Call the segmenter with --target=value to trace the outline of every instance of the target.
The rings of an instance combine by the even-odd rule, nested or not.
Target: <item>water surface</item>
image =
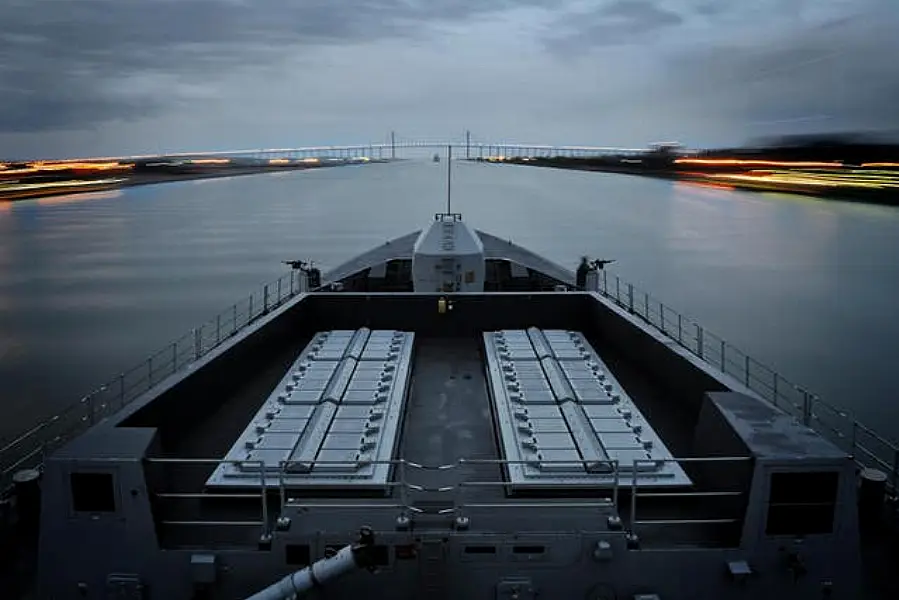
[[[372,246],[425,225],[445,205],[444,166],[423,160],[131,188],[114,193],[0,205],[0,438],[73,401],[285,271],[282,259],[312,258],[324,269]],[[463,163],[454,169],[454,208],[476,227],[513,240],[573,269],[581,254],[617,259],[614,271],[750,354],[899,439],[899,409],[894,390],[899,324],[894,307],[899,288],[899,209],[704,188],[638,177],[525,167]]]

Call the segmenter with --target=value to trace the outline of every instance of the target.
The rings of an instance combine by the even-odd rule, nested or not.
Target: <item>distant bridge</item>
[[[340,159],[366,157],[373,159],[393,159],[403,157],[405,150],[416,149],[440,150],[452,146],[456,157],[472,159],[502,156],[507,158],[516,157],[526,158],[559,156],[572,157],[623,156],[637,155],[649,151],[649,148],[623,148],[592,146],[551,145],[472,141],[470,137],[460,140],[435,140],[399,139],[392,135],[390,142],[331,146],[313,146],[289,148],[261,148],[257,149],[201,151],[119,156],[59,159],[51,162],[113,161],[124,162],[143,161],[159,159],[236,158],[258,159],[262,160],[315,158],[324,159]]]

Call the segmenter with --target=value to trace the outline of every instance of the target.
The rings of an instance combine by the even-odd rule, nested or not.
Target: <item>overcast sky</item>
[[[296,0],[0,0],[0,156],[70,156],[350,143],[385,140],[391,128],[404,137],[457,138],[467,127],[478,140],[633,146],[660,140],[677,140],[693,146],[741,143],[751,138],[789,132],[899,128],[899,0]]]

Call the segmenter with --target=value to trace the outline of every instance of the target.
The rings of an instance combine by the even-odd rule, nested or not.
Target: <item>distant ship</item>
[[[438,163],[440,162],[440,155],[435,153],[433,156],[433,162]]]

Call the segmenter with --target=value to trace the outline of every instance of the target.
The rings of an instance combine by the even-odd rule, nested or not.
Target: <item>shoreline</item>
[[[26,178],[18,182],[25,189],[5,190],[0,185],[0,203],[7,203],[58,196],[64,196],[114,190],[129,187],[185,181],[310,170],[364,164],[375,164],[389,161],[382,159],[363,162],[343,162],[281,166],[270,166],[266,165],[252,166],[201,168],[191,168],[191,170],[180,170],[154,171],[140,170],[118,177],[112,176],[101,179],[85,177],[74,177],[63,181],[46,183],[47,187],[24,187],[31,185],[40,186],[38,182],[30,181]]]
[[[684,172],[670,167],[666,168],[642,167],[597,163],[596,159],[548,158],[531,158],[527,160],[520,159],[498,160],[472,159],[480,162],[610,173],[679,181],[706,187],[763,193],[768,192],[791,194],[831,201],[861,202],[869,204],[889,206],[899,206],[899,189],[891,189],[844,186],[824,183],[780,182],[746,177],[742,171],[728,173],[716,170]],[[801,177],[807,172],[795,171],[797,177]],[[899,183],[899,170],[893,175]]]

